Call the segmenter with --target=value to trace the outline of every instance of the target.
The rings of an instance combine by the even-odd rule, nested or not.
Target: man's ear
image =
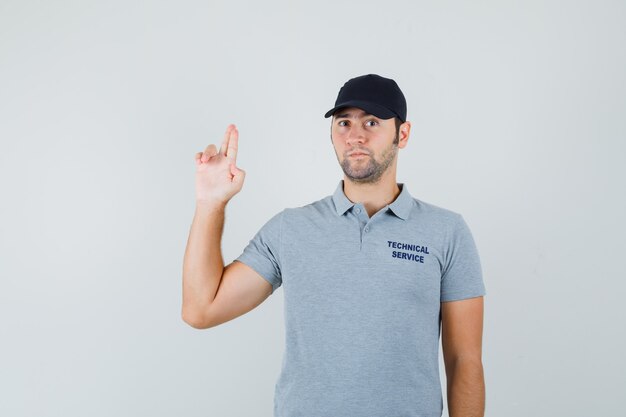
[[[411,124],[409,121],[406,121],[400,125],[398,137],[399,137],[399,140],[398,147],[401,148],[405,147],[409,137],[410,136]]]

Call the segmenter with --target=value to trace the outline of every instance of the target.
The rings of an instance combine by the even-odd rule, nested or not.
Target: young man
[[[406,119],[406,100],[395,81],[371,73],[348,80],[339,92],[335,105],[324,117],[332,117],[331,140],[344,175],[333,194],[302,207],[283,209],[262,227],[235,261],[224,268],[220,247],[225,205],[241,189],[246,173],[235,166],[239,134],[234,124],[228,127],[219,152],[213,144],[196,154],[196,209],[185,254],[183,276],[183,320],[192,326],[203,330],[227,322],[255,308],[280,286],[284,289],[286,345],[281,373],[275,386],[274,417],[381,416],[441,417],[443,406],[438,364],[439,335],[442,341],[450,417],[483,417],[485,394],[482,360],[483,297],[486,293],[478,254],[469,228],[460,214],[411,197],[405,184],[396,182],[397,152],[408,144],[411,125]]]

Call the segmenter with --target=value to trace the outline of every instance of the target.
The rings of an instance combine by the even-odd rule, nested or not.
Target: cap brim
[[[351,100],[339,104],[327,112],[324,117],[327,118],[331,116],[338,110],[342,108],[351,107],[356,107],[361,109],[365,111],[370,114],[382,119],[388,119],[394,117],[399,117],[396,113],[390,110],[383,106],[374,103],[363,101],[355,100]]]

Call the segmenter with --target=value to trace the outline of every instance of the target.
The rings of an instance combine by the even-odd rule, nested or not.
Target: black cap
[[[407,107],[405,97],[395,81],[375,74],[369,74],[349,79],[340,90],[334,107],[325,114],[325,118],[332,116],[335,112],[341,108],[350,107],[357,107],[373,115],[382,119],[388,119],[394,117],[398,117],[402,122],[406,122],[406,117]]]

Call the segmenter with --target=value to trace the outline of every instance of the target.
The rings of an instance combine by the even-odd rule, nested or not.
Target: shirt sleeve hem
[[[253,258],[249,258],[243,253],[241,256],[233,261],[238,261],[245,264],[251,268],[256,272],[264,279],[270,283],[272,287],[272,294],[280,286],[279,282],[270,278],[271,275],[264,271],[261,266],[254,261]]]
[[[456,301],[472,298],[474,298],[486,295],[486,291],[477,291],[475,292],[453,293],[452,294],[442,295],[441,298],[441,302]]]

